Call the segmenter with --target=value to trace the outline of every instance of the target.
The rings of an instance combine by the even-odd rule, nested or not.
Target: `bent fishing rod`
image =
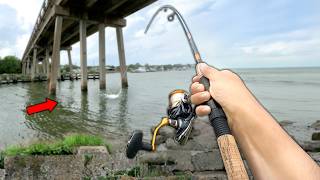
[[[154,131],[152,139],[150,144],[142,142],[142,131],[135,131],[128,142],[127,149],[127,155],[129,158],[133,158],[139,150],[155,151],[155,142],[156,136],[160,128],[167,125],[177,129],[175,140],[181,144],[184,144],[187,140],[192,128],[192,122],[195,118],[194,109],[193,109],[189,100],[187,92],[180,90],[175,90],[169,94],[169,105],[167,113],[168,117],[163,118]],[[227,122],[227,118],[221,106],[212,98],[206,103],[211,109],[210,115],[208,115],[210,123],[214,130],[217,140],[223,162],[227,173],[228,179],[239,179],[244,180],[249,179],[238,148],[234,137],[231,132]],[[167,21],[171,22],[175,20],[175,16],[179,20],[188,42],[194,59],[196,64],[204,63],[201,57],[197,47],[194,41],[191,33],[184,19],[177,9],[170,5],[164,5],[155,12],[146,28],[145,33],[147,33],[156,16],[162,11],[166,12],[169,10],[173,11],[167,16]],[[205,90],[209,91],[210,83],[206,77],[202,76],[199,82],[205,86]]]

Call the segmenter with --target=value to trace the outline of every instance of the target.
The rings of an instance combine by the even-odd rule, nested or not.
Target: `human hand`
[[[246,106],[251,103],[255,101],[255,99],[238,75],[229,70],[218,70],[203,63],[197,64],[197,75],[193,77],[193,82],[190,88],[191,90],[191,102],[196,105],[198,105],[196,108],[196,114],[199,116],[203,116],[208,115],[211,111],[210,107],[202,104],[208,101],[211,97],[217,101],[221,106],[227,115],[229,124],[237,112],[242,110],[244,106]],[[210,87],[208,91],[206,91],[204,85],[199,83],[200,79],[203,75],[208,79],[210,83]]]

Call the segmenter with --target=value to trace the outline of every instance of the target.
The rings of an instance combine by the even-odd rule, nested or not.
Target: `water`
[[[25,110],[26,106],[44,101],[48,94],[46,82],[4,85],[0,85],[0,148],[13,144],[28,143],[35,140],[59,137],[71,133],[87,133],[100,135],[115,143],[125,142],[131,131],[135,129],[142,129],[148,139],[150,135],[150,127],[158,123],[161,117],[166,115],[167,95],[172,89],[188,89],[194,71],[154,72],[150,73],[128,74],[129,89],[120,90],[120,74],[107,74],[107,90],[99,90],[99,81],[88,80],[88,93],[81,92],[80,81],[63,81],[58,84],[56,96],[49,96],[60,103],[52,113],[47,112],[39,113],[32,116],[26,115]],[[242,69],[236,70],[246,82],[248,86],[265,107],[280,121],[289,120],[294,122],[292,129],[288,131],[299,138],[310,138],[311,131],[305,128],[315,121],[320,119],[320,68],[291,68],[289,69]]]

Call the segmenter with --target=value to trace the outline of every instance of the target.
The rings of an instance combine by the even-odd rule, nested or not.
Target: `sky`
[[[155,11],[162,5],[169,4],[175,6],[184,17],[192,33],[203,60],[212,65],[223,68],[279,67],[320,66],[320,0],[299,1],[295,0],[270,0],[266,1],[254,0],[245,0],[241,1],[235,0],[160,0],[151,5],[127,17],[127,25],[124,29],[125,48],[127,64],[174,64],[178,63],[187,64],[194,63],[188,44],[178,21],[167,22],[166,17],[168,13],[162,12],[155,20],[147,36],[143,32],[148,22]],[[29,39],[43,0],[0,0],[0,56],[13,55],[21,57]],[[119,65],[115,28],[106,27],[106,65]],[[88,65],[98,65],[98,33],[89,36],[87,40]],[[80,60],[79,42],[72,46],[72,59],[74,64],[79,65]],[[61,50],[61,64],[67,64],[67,52]]]

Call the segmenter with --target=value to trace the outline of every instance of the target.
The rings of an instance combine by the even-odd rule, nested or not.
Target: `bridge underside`
[[[60,55],[60,50],[68,50],[69,60],[69,64],[72,64],[70,55],[71,45],[80,41],[81,75],[86,76],[87,61],[86,52],[86,37],[94,33],[99,32],[99,58],[100,66],[105,64],[105,52],[104,31],[105,26],[116,28],[118,44],[119,57],[121,68],[121,73],[124,86],[127,86],[124,49],[123,40],[122,28],[126,26],[126,22],[125,17],[156,1],[157,0],[45,0],[40,12],[30,39],[22,58],[24,74],[31,74],[33,79],[39,71],[36,65],[41,60],[44,68],[43,72],[50,76],[50,89],[54,94],[55,90],[55,83],[56,79],[59,75]],[[86,89],[86,78],[82,78],[83,91]],[[101,67],[101,73],[106,73]],[[51,69],[49,59],[51,56]],[[100,78],[104,75],[100,73]],[[102,88],[106,85],[101,85]]]

